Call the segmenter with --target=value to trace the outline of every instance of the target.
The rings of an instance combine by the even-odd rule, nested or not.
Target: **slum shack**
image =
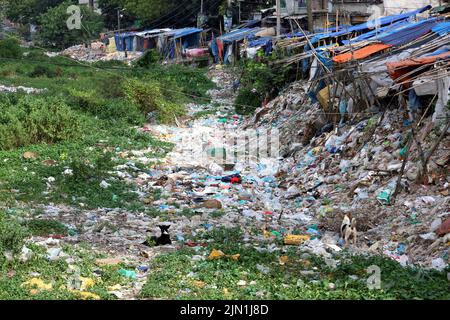
[[[182,61],[186,56],[186,50],[200,47],[202,38],[201,35],[204,29],[194,28],[183,28],[181,29],[177,29],[166,32],[160,35],[158,41],[158,47],[165,61]]]
[[[136,51],[140,51],[143,52],[150,49],[157,49],[158,47],[158,40],[160,35],[173,30],[169,28],[164,28],[166,29],[160,29],[146,30],[141,32],[137,32],[135,35],[136,41],[136,48],[135,46]]]
[[[231,64],[238,60],[242,58],[240,51],[240,47],[244,42],[246,40],[253,40],[257,38],[257,33],[264,29],[257,27],[255,28],[243,28],[232,31],[229,33],[222,36],[218,37],[211,42],[211,51],[214,58],[215,62],[221,61],[227,64]]]
[[[275,41],[274,50],[287,53],[294,47],[294,54],[274,62],[278,64],[290,64],[295,63],[302,67],[303,74],[309,76],[310,84],[308,95],[314,102],[319,102],[328,117],[334,121],[350,117],[354,114],[362,112],[375,112],[383,106],[399,105],[409,111],[410,120],[414,119],[414,113],[430,104],[432,99],[437,102],[433,119],[442,118],[443,108],[447,103],[449,83],[448,71],[449,67],[450,23],[446,21],[447,16],[434,13],[426,18],[422,18],[418,15],[430,10],[431,6],[401,14],[388,16],[353,26],[338,26],[331,32],[314,34],[298,33],[292,38],[288,37]]]

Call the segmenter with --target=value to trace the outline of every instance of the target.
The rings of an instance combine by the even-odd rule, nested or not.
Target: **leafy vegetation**
[[[9,37],[3,40],[0,40],[0,58],[20,58],[22,54],[22,49],[20,48],[19,41],[13,37]]]
[[[242,68],[241,86],[236,99],[235,106],[236,113],[245,115],[252,114],[257,108],[261,107],[263,101],[267,98],[272,98],[276,96],[281,88],[287,83],[289,83],[291,70],[288,68],[282,68],[272,69],[268,64],[269,61],[275,57],[270,57],[266,59],[252,60],[244,62]]]
[[[206,91],[213,86],[202,71],[180,66],[169,66],[146,70],[119,65],[95,65],[103,70],[82,66],[64,57],[48,57],[39,50],[31,48],[17,61],[0,61],[0,74],[6,75],[1,81],[2,85],[31,87],[45,90],[42,94],[28,95],[22,93],[0,94],[0,199],[3,204],[14,205],[15,201],[25,201],[29,203],[64,203],[77,206],[98,207],[125,207],[131,210],[142,210],[135,188],[119,179],[111,179],[111,169],[125,162],[119,155],[122,151],[149,149],[147,157],[161,157],[172,148],[170,144],[160,142],[149,135],[136,130],[135,126],[142,126],[149,110],[162,111],[155,117],[162,121],[173,121],[175,115],[184,115],[183,102],[190,101],[189,95],[206,95]],[[23,158],[26,151],[35,154],[33,158]],[[185,80],[191,78],[199,80],[197,84]],[[108,183],[108,189],[99,185],[104,181]],[[136,104],[129,100],[128,96],[135,97]],[[144,91],[132,91],[135,87]],[[150,105],[144,99],[149,97]]]
[[[20,97],[13,103],[7,101],[0,104],[0,110],[2,111],[0,115],[0,150],[7,150],[32,144],[43,143],[55,143],[70,139],[77,139],[81,134],[81,126],[79,116],[74,112],[59,98],[47,97]]]
[[[38,21],[39,25],[39,40],[44,46],[56,48],[66,48],[75,44],[84,43],[88,45],[89,41],[98,37],[98,34],[103,30],[103,24],[102,17],[86,6],[81,6],[82,23],[82,27],[79,29],[68,30],[67,23],[69,16],[67,13],[67,8],[73,3],[70,1],[65,1],[57,6],[49,9],[39,17]]]
[[[32,244],[27,244],[27,246],[33,253],[30,259],[24,262],[16,259],[7,263],[0,263],[0,299],[19,300],[62,300],[85,299],[79,290],[71,291],[69,284],[80,282],[82,278],[91,279],[92,283],[84,292],[89,292],[88,300],[96,297],[107,300],[115,299],[117,298],[108,292],[108,287],[116,285],[126,285],[129,280],[119,274],[118,270],[126,266],[122,264],[114,266],[108,266],[100,267],[94,262],[99,258],[105,258],[101,254],[96,254],[82,246],[77,247],[67,246],[63,246],[63,251],[73,257],[77,262],[77,269],[72,269],[70,265],[64,260],[51,261],[46,258],[46,253],[45,248]],[[25,284],[33,278],[42,281],[49,288],[44,290],[40,290],[31,285]],[[34,277],[30,275],[37,272],[40,274]],[[101,278],[97,275],[101,272]]]
[[[28,234],[26,228],[22,227],[19,222],[6,216],[6,214],[0,211],[0,265],[5,259],[4,252],[10,252],[14,258],[21,250],[25,241],[25,239]]]
[[[68,235],[68,228],[60,222],[56,220],[37,219],[33,219],[26,222],[26,226],[32,235],[38,236],[61,235]]]
[[[157,257],[150,266],[154,271],[149,275],[148,280],[141,293],[142,297],[151,298],[192,299],[357,299],[449,299],[448,282],[445,272],[429,271],[403,267],[395,261],[380,256],[354,256],[342,257],[342,262],[334,268],[326,264],[321,257],[303,253],[295,248],[289,249],[286,253],[274,252],[260,252],[251,246],[246,246],[242,240],[242,233],[238,228],[232,229],[214,229],[195,239],[196,242],[203,242],[209,245],[203,250],[185,248],[176,252]],[[372,265],[380,266],[382,283],[381,289],[370,290],[367,285],[367,280],[370,275],[366,269]],[[220,259],[210,260],[192,259],[200,254],[206,258],[213,249],[221,250],[227,255],[241,254],[238,260],[225,257]],[[280,256],[285,256],[284,263],[280,263]],[[335,289],[330,289],[330,283],[335,285]],[[238,285],[240,281],[245,281],[245,285]]]

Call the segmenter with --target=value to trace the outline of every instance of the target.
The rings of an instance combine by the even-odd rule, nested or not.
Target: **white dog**
[[[356,220],[357,219],[353,218],[351,214],[346,214],[342,222],[340,230],[341,236],[345,241],[345,246],[349,246],[348,245],[350,238],[352,238],[353,244],[356,244],[357,239]]]

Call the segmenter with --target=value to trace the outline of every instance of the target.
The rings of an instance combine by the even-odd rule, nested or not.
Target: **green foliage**
[[[158,50],[154,49],[152,49],[146,51],[143,56],[136,61],[134,63],[135,66],[141,68],[147,68],[147,69],[162,61],[162,58]]]
[[[263,100],[260,94],[256,91],[244,88],[239,91],[239,92],[236,98],[235,103],[235,109],[237,114],[244,115],[248,115],[253,113],[256,109],[260,107]]]
[[[8,217],[4,213],[0,212],[0,260],[1,262],[4,258],[3,252],[7,251],[11,252],[13,255],[17,255],[21,250],[23,246],[25,238],[28,236],[27,230],[19,224],[20,223]]]
[[[145,76],[145,78],[162,82],[167,90],[167,94],[174,94],[174,91],[179,91],[180,93],[185,95],[185,99],[196,99],[197,102],[200,97],[206,102],[209,101],[207,97],[207,91],[214,88],[213,82],[208,78],[204,69],[193,68],[175,64],[176,65],[165,66],[157,65],[151,69],[151,73]]]
[[[125,98],[124,83],[124,79],[115,75],[108,74],[106,77],[98,79],[98,91],[101,96],[108,99]]]
[[[174,1],[148,0],[146,1],[135,0],[124,0],[124,7],[138,18],[146,21],[150,21],[155,19],[162,15],[170,10],[170,8],[175,6],[178,3]]]
[[[141,68],[135,69],[119,63],[96,64],[97,68],[108,67],[107,71],[82,67],[77,63],[65,57],[48,57],[36,48],[30,48],[20,61],[6,62],[0,60],[0,74],[9,74],[2,79],[2,84],[47,89],[43,94],[26,96],[22,93],[12,94],[0,94],[0,190],[18,190],[18,192],[0,191],[0,202],[13,206],[17,202],[46,204],[50,203],[65,204],[87,208],[107,207],[112,208],[125,208],[131,211],[146,211],[136,192],[136,187],[113,175],[115,166],[126,163],[118,154],[131,150],[150,150],[145,154],[150,158],[162,157],[172,148],[171,144],[158,141],[149,134],[142,132],[131,126],[141,126],[145,120],[145,115],[140,106],[129,99],[124,86],[131,80],[144,84],[154,85],[159,92],[157,96],[161,106],[168,101],[179,106],[190,100],[182,92],[197,92],[204,96],[211,83],[204,75],[205,71],[183,67],[159,66],[146,70]],[[63,115],[74,115],[73,120],[59,128],[74,135],[49,144],[30,139],[29,132],[35,125],[28,126],[28,120],[36,119],[37,113],[49,119],[55,118],[59,111],[54,109],[61,106]],[[58,73],[58,69],[53,64],[63,65],[57,77],[51,78],[44,76],[30,77],[37,65],[47,66]],[[22,154],[27,151],[34,152],[39,155],[38,159],[25,160]],[[137,162],[136,166],[145,173],[148,167]],[[56,164],[49,166],[43,164],[43,160],[54,160]],[[100,183],[104,180],[111,185],[107,188],[101,188]],[[200,79],[201,85],[190,83],[189,79]],[[48,177],[56,178],[54,182],[47,184]],[[173,115],[165,110],[168,118],[173,121]],[[68,169],[73,170],[73,175],[63,173]],[[32,106],[40,111],[32,112],[28,105]],[[134,171],[130,170],[129,174],[136,175]]]
[[[68,88],[69,96],[69,100],[71,104],[75,107],[79,108],[84,111],[96,115],[99,113],[102,106],[102,102],[101,98],[94,89],[86,90],[82,90],[74,88]]]
[[[49,58],[50,57],[46,56],[44,52],[38,49],[32,49],[32,50],[25,53],[24,55],[25,55],[27,60],[38,61],[42,61],[44,62],[48,60]]]
[[[33,78],[42,77],[53,78],[57,76],[57,72],[56,69],[48,67],[49,66],[43,65],[37,65],[29,75],[29,76]]]
[[[25,225],[33,236],[42,236],[57,235],[55,234],[62,235],[68,235],[68,228],[60,222],[56,220],[38,219],[32,219],[34,220],[26,221]]]
[[[32,23],[37,23],[38,16],[45,12],[50,8],[54,7],[60,4],[66,0],[22,0],[18,1],[12,0],[6,0],[7,7],[6,14],[11,21],[20,23],[26,25]],[[77,2],[73,1],[71,2],[75,4]]]
[[[253,247],[244,245],[242,231],[237,228],[229,229],[219,228],[204,233],[194,238],[193,242],[209,244],[206,248],[183,248],[175,252],[159,256],[151,262],[150,269],[157,271],[149,274],[147,282],[141,292],[141,297],[146,298],[181,299],[239,299],[243,300],[254,299],[305,299],[309,300],[330,299],[449,299],[447,273],[421,269],[406,268],[389,258],[377,256],[348,256],[344,254],[334,258],[340,261],[336,268],[328,267],[322,257],[309,254],[310,258],[302,259],[303,252],[298,248],[289,248],[286,253],[274,252],[260,252]],[[382,286],[380,290],[370,290],[367,285],[368,277],[372,275],[366,269],[373,265],[381,267]],[[212,249],[221,250],[227,255],[240,254],[239,261],[226,257],[214,260],[198,261],[193,260],[194,255],[208,256]],[[288,256],[288,262],[280,266],[279,259],[282,254]],[[246,280],[247,286],[238,286],[237,283],[242,280]],[[202,282],[206,285],[199,288],[194,281]],[[330,290],[328,284],[335,283],[335,290]],[[261,272],[257,265],[263,266],[267,271]]]
[[[82,22],[82,28],[78,29],[68,30],[67,23],[69,16],[67,13],[67,8],[71,5],[71,1],[66,1],[42,14],[38,19],[40,28],[39,35],[40,42],[45,46],[62,49],[82,42],[87,43],[91,40],[97,38],[103,27],[102,17],[98,14],[86,6],[81,6]]]
[[[249,60],[243,66],[243,72],[241,82],[241,87],[235,102],[236,112],[245,115],[253,113],[262,103],[266,97],[273,98],[284,85],[288,82],[290,69],[283,68],[275,70],[269,67],[265,62],[261,62],[254,60]]]
[[[22,49],[20,48],[19,41],[16,39],[11,37],[3,40],[0,40],[0,58],[12,58],[17,59],[21,58],[22,54]]]
[[[140,111],[137,105],[123,99],[121,100],[109,100],[105,101],[105,104],[98,113],[97,116],[102,119],[113,121],[120,121],[128,123],[134,125],[142,125],[145,121],[145,117]]]
[[[57,98],[47,98],[41,97],[37,98],[32,96],[20,98],[15,105],[8,102],[0,103],[0,150],[5,150],[37,143],[55,143],[71,139],[75,139],[80,136],[81,130],[80,121],[78,117],[64,102]]]
[[[144,114],[155,113],[158,121],[162,123],[170,123],[175,121],[175,117],[183,116],[186,112],[183,106],[168,97],[164,95],[164,91],[161,86],[157,81],[150,81],[130,80],[126,83],[125,90],[128,98],[139,107]]]
[[[67,284],[70,276],[75,275],[70,272],[68,263],[62,259],[55,261],[50,261],[47,257],[46,251],[44,247],[28,243],[27,246],[33,253],[32,257],[25,262],[20,261],[17,259],[7,264],[0,264],[0,300],[71,300],[82,299],[79,295],[73,292],[67,290]],[[63,245],[62,251],[73,257],[82,277],[96,279],[94,286],[89,288],[89,292],[99,295],[101,299],[108,300],[115,299],[115,296],[108,293],[108,287],[119,284],[124,285],[129,284],[130,280],[122,276],[117,272],[118,268],[125,267],[124,265],[116,266],[108,266],[100,267],[95,263],[96,259],[105,258],[105,256],[94,252],[88,248],[86,244],[81,244],[76,246]],[[30,288],[21,284],[34,277],[37,277],[45,282],[53,285],[51,290],[45,290],[37,292],[31,292]],[[97,281],[97,276],[95,271],[102,271],[101,281]],[[14,276],[7,276],[11,270],[14,270]],[[39,272],[39,276],[32,276],[34,272]]]

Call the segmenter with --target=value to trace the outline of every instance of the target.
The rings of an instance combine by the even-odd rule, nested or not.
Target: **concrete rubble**
[[[14,86],[9,86],[1,85],[0,83],[0,92],[12,93],[21,92],[21,91],[26,93],[27,94],[38,94],[46,91],[48,89],[38,89],[29,87],[19,86],[18,87]]]
[[[86,47],[85,45],[76,45],[57,53],[47,53],[48,56],[56,56],[60,55],[67,56],[75,60],[86,62],[111,61],[116,60],[128,62],[138,59],[143,53],[141,52],[128,52],[126,58],[124,52],[108,52],[103,48],[103,43],[99,42],[94,42],[90,44],[90,47]]]

